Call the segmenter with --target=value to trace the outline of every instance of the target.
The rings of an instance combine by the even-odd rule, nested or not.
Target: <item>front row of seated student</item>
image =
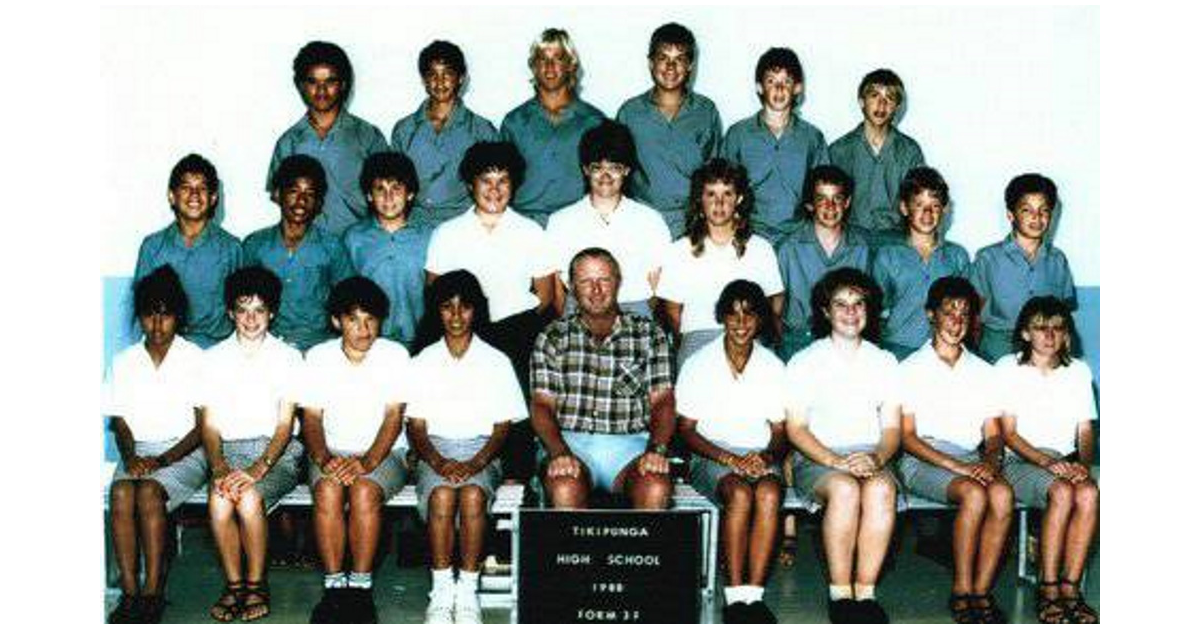
[[[499,457],[513,421],[527,416],[528,409],[509,358],[484,340],[490,321],[488,303],[476,278],[467,271],[457,270],[438,277],[428,288],[429,308],[424,317],[413,363],[413,390],[407,413],[409,441],[420,459],[417,478],[418,510],[427,523],[431,556],[432,585],[426,623],[479,623],[481,611],[477,592],[490,504],[503,475]],[[457,583],[451,566],[457,541],[459,564]]]
[[[312,622],[376,622],[372,583],[372,569],[379,541],[383,505],[404,487],[408,474],[405,459],[406,440],[402,437],[404,402],[410,399],[412,383],[408,351],[399,343],[380,337],[381,323],[387,319],[390,304],[384,292],[370,280],[356,275],[335,285],[328,303],[329,323],[341,336],[314,347],[306,355],[302,394],[304,442],[310,459],[308,481],[313,499],[316,545],[324,573],[324,595],[312,612]],[[349,572],[345,572],[347,541],[350,553]]]
[[[1080,584],[1098,522],[1099,498],[1098,480],[1091,468],[1095,457],[1095,438],[1092,422],[1098,417],[1091,386],[1092,374],[1085,362],[1072,358],[1071,349],[1075,333],[1070,304],[1052,296],[1039,296],[1028,301],[1019,312],[1013,336],[1014,352],[997,362],[998,382],[1007,396],[1002,428],[1009,453],[1004,470],[1018,501],[1043,509],[1039,564],[1038,620],[1045,622],[1098,623],[1098,613],[1081,599]]]
[[[170,266],[162,266],[147,274],[134,288],[134,311],[144,335],[143,341],[121,352],[113,359],[106,410],[120,456],[109,494],[112,539],[122,596],[107,620],[111,623],[158,623],[166,604],[163,594],[166,567],[167,517],[206,481],[207,473],[194,412],[194,387],[200,381],[203,353],[197,346],[177,334],[187,325],[188,301],[179,278]],[[139,550],[144,561],[144,582],[138,585]]]
[[[266,578],[267,532],[266,513],[295,486],[303,448],[294,438],[297,391],[303,365],[300,352],[271,335],[267,330],[279,307],[281,284],[275,275],[260,266],[239,268],[226,279],[224,294],[227,313],[234,323],[235,334],[205,352],[203,376],[197,396],[202,439],[211,474],[208,505],[213,535],[227,586],[209,612],[217,621],[252,621],[270,614],[270,597]]]
[[[761,600],[780,524],[783,485],[780,465],[788,449],[785,434],[784,365],[769,349],[758,342],[760,336],[772,339],[775,334],[769,302],[759,285],[739,279],[724,287],[714,312],[725,333],[695,353],[680,372],[677,388],[678,429],[685,444],[698,457],[692,458],[691,484],[723,508],[721,519],[723,550],[727,571],[723,617],[724,623],[775,623],[775,617]]]
[[[569,267],[569,278],[578,307],[576,313],[552,322],[537,337],[531,359],[532,422],[545,456],[541,465],[542,483],[549,501],[556,508],[585,508],[591,491],[596,489],[625,495],[636,509],[662,509],[668,506],[673,490],[666,453],[675,428],[675,407],[668,339],[662,329],[647,317],[618,310],[617,299],[622,281],[620,266],[608,251],[596,248],[577,253]]]

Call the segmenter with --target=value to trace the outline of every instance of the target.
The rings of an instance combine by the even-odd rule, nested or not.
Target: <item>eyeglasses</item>
[[[586,170],[591,175],[597,175],[606,174],[612,176],[623,176],[629,173],[629,167],[618,163],[604,161],[587,165]]]

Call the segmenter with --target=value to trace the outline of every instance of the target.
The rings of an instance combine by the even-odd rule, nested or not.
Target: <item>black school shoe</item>
[[[139,623],[152,624],[160,624],[166,607],[166,601],[163,595],[159,594],[157,595],[145,595],[141,597],[138,606]]]
[[[759,600],[751,603],[748,605],[750,617],[749,623],[762,624],[774,624],[778,623],[776,616],[772,612],[763,601]]]
[[[751,616],[750,605],[743,602],[738,602],[725,605],[722,610],[722,622],[726,624],[738,624],[753,623]]]
[[[140,597],[131,595],[122,594],[115,609],[108,615],[107,622],[110,624],[129,624],[141,622]]]
[[[342,606],[346,588],[325,588],[322,597],[312,611],[309,622],[313,624],[328,624],[341,622]]]
[[[373,600],[373,588],[351,588],[346,589],[345,598],[342,607],[342,617],[340,621],[344,623],[369,624],[378,623],[377,611]]]
[[[827,605],[829,619],[831,623],[838,624],[843,624],[858,623],[862,622],[859,616],[859,607],[853,599],[847,598],[836,600],[828,600]]]
[[[872,624],[886,624],[890,623],[888,616],[880,604],[874,599],[867,599],[855,602],[857,609],[857,623]]]

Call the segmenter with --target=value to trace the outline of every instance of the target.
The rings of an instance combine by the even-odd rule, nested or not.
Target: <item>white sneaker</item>
[[[453,583],[440,587],[434,586],[429,595],[430,600],[426,611],[425,624],[447,624],[454,623],[455,591]]]
[[[458,584],[455,589],[454,600],[454,610],[455,622],[459,624],[482,624],[481,606],[477,589],[463,584]]]

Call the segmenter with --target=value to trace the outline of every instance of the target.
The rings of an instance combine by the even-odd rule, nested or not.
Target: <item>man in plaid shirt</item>
[[[635,509],[666,509],[673,490],[666,453],[675,425],[675,409],[668,341],[664,332],[649,318],[619,311],[616,298],[621,280],[619,264],[607,250],[590,247],[573,256],[569,270],[571,289],[579,307],[575,313],[551,323],[536,339],[531,360],[532,422],[546,455],[543,465],[543,484],[552,505],[557,508],[586,508],[590,491],[595,488],[627,496]]]

